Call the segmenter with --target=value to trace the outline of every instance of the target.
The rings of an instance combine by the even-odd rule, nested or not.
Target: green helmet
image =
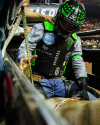
[[[60,5],[55,18],[55,29],[59,36],[60,34],[62,37],[62,35],[66,37],[66,36],[70,35],[78,30],[81,25],[81,23],[82,25],[86,16],[86,14],[85,9],[83,4],[78,1],[74,0],[69,0],[64,2]]]

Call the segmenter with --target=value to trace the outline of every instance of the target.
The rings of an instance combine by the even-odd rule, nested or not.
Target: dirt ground
[[[85,63],[85,64],[87,72],[92,74],[92,63],[86,62]],[[94,88],[93,89],[100,94],[100,91]],[[89,87],[90,87],[90,86],[89,85]],[[91,88],[92,88],[92,87],[91,86]]]
[[[86,62],[85,63],[85,64],[87,72],[92,74],[92,63]]]

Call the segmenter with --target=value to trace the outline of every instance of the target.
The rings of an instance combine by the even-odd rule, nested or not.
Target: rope
[[[14,35],[20,23],[22,16],[22,12],[20,10],[20,13],[13,27],[12,28],[12,29],[8,37],[5,42],[4,46],[2,50],[2,57],[4,58],[5,51],[7,47]]]
[[[7,47],[14,35],[19,25],[23,15],[23,19],[24,33],[26,46],[27,54],[29,63],[30,73],[30,80],[33,85],[34,85],[32,77],[32,72],[30,58],[29,48],[28,37],[27,28],[26,21],[25,10],[26,9],[22,8],[19,13],[19,15],[15,23],[15,24],[10,26],[9,23],[7,26],[9,31],[10,29],[11,31],[9,34],[9,35],[6,40],[4,46],[2,50],[2,56],[4,59],[4,55]]]
[[[68,98],[63,100],[59,103],[58,103],[54,109],[55,112],[60,106],[61,106],[67,102],[70,101],[74,100],[75,99]]]
[[[34,85],[32,75],[31,63],[30,58],[29,46],[28,39],[27,26],[26,18],[25,11],[24,7],[20,8],[22,9],[23,23],[24,29],[24,33],[26,46],[27,54],[29,63],[30,73],[30,78],[32,85]]]

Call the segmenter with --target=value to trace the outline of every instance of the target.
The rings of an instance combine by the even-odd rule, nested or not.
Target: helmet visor
[[[60,18],[60,24],[63,30],[68,32],[73,31],[73,29],[76,27],[72,25],[65,20],[61,17]]]

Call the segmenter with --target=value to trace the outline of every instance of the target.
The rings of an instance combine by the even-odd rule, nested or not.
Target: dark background
[[[100,18],[100,0],[78,0],[83,3],[86,9],[86,12],[87,12],[87,17],[92,17],[92,18],[94,17],[94,18],[98,18],[99,17]],[[37,3],[45,3],[45,0],[30,0],[30,3],[36,3],[37,2]],[[50,3],[59,3],[60,2],[60,0],[49,0]],[[63,0],[64,2],[65,0]],[[61,0],[62,1],[62,0]]]

